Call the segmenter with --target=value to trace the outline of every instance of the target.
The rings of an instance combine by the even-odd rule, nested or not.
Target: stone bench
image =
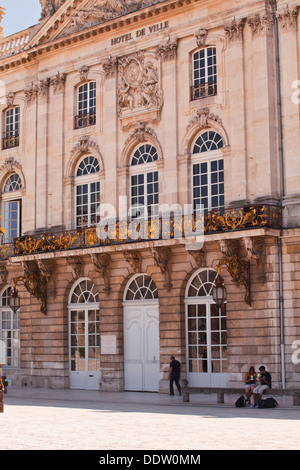
[[[183,402],[190,402],[190,393],[199,394],[217,394],[217,403],[224,403],[224,398],[225,394],[233,394],[238,397],[245,394],[245,388],[222,388],[200,387],[186,387],[182,389]],[[273,397],[284,396],[293,396],[293,406],[300,406],[300,389],[276,389],[272,388],[264,391],[263,395],[268,395]]]

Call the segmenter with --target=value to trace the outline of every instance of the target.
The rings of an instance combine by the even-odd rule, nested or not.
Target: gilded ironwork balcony
[[[14,130],[16,131],[10,131],[4,134],[3,140],[3,144],[2,146],[3,150],[19,146],[19,130]]]
[[[191,100],[195,100],[211,96],[217,95],[217,82],[215,81],[210,81],[212,82],[203,83],[199,85],[195,86],[191,86]]]
[[[75,116],[75,129],[77,129],[94,125],[96,124],[96,112],[92,112],[90,113],[82,114]]]
[[[112,224],[102,226],[101,231],[99,227],[39,234],[27,235],[14,239],[13,253],[9,256],[16,256],[50,252],[63,251],[88,248],[100,246],[109,246],[155,240],[161,240],[192,237],[199,234],[204,235],[215,233],[262,228],[281,228],[281,211],[279,207],[268,205],[253,205],[242,208],[226,209],[201,214],[197,216],[182,216],[176,217],[172,216],[149,219],[139,223],[135,220],[134,223],[118,221]]]
[[[10,257],[14,255],[14,244],[12,243],[5,243],[1,245],[0,246],[0,261],[6,260]]]

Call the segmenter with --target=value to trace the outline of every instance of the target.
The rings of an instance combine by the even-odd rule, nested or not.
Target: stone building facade
[[[299,1],[239,0],[145,0],[133,1],[115,0],[41,1],[41,18],[38,24],[7,38],[0,30],[0,118],[2,135],[0,157],[1,224],[6,230],[1,250],[1,341],[3,369],[12,384],[40,387],[97,389],[105,391],[137,390],[167,392],[169,357],[172,353],[182,361],[183,379],[197,387],[240,386],[250,365],[265,365],[272,375],[274,388],[299,388],[300,300],[300,215],[299,54]],[[218,309],[211,296],[218,274],[218,266],[227,291],[227,303]],[[13,315],[8,303],[12,285],[17,287],[21,301],[20,310]]]

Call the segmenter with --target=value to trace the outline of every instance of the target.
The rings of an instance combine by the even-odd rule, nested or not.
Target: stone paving
[[[239,410],[231,403],[216,405],[211,397],[199,398],[199,402],[183,403],[180,398],[161,394],[126,392],[122,393],[114,393],[91,391],[31,389],[11,389],[5,397],[4,413],[0,414],[2,431],[0,435],[0,450],[7,450],[146,450],[248,450],[300,450],[300,408],[284,405],[277,408],[268,410],[244,408]]]

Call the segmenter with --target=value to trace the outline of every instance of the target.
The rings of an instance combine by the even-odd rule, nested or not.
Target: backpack
[[[279,405],[278,404],[276,400],[274,398],[270,397],[271,398],[262,399],[258,401],[258,408],[274,408]]]
[[[244,396],[240,396],[235,403],[235,406],[238,407],[244,407],[246,404],[246,400]]]

